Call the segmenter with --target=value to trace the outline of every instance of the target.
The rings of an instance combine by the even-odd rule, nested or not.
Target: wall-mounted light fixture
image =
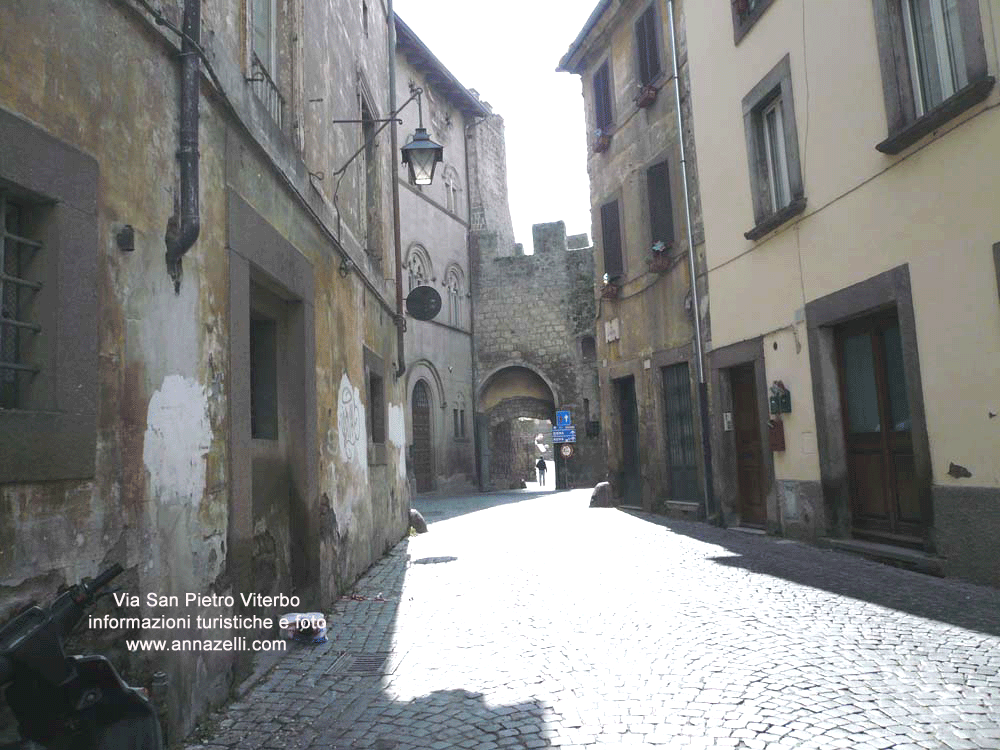
[[[372,118],[366,119],[332,120],[334,124],[347,123],[381,123],[379,127],[372,133],[368,140],[373,140],[386,126],[394,121],[401,124],[402,120],[398,118],[399,113],[411,102],[416,100],[418,105],[418,126],[410,142],[402,148],[402,162],[408,165],[411,182],[418,185],[428,185],[432,182],[435,164],[443,160],[443,146],[431,140],[422,122],[422,88],[414,87],[411,95],[390,117],[383,119]],[[333,175],[341,178],[348,167],[369,145],[367,140]]]
[[[408,165],[410,182],[417,185],[431,185],[436,164],[443,160],[443,147],[431,140],[422,122],[422,107],[420,98],[417,93],[418,111],[418,127],[411,141],[401,149],[402,153],[402,162]]]
[[[408,163],[411,183],[421,185],[431,185],[435,163],[442,161],[443,155],[443,146],[431,141],[422,122],[422,109],[421,96],[424,90],[413,86],[411,96],[387,118],[347,119],[332,120],[333,124],[356,123],[380,123],[379,127],[369,136],[358,150],[337,170],[333,174],[337,179],[332,202],[337,213],[338,239],[340,238],[340,210],[338,201],[339,189],[348,168],[369,146],[383,129],[393,122],[402,124],[399,114],[408,104],[416,99],[418,104],[418,127],[412,138],[411,142],[401,149],[403,163]],[[398,215],[394,218],[398,222]]]

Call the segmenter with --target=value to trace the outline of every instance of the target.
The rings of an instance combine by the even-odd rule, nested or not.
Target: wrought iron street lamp
[[[410,143],[402,148],[402,162],[408,165],[410,182],[417,185],[428,185],[432,183],[436,163],[442,161],[443,155],[443,147],[431,140],[425,128],[418,127]]]
[[[373,118],[369,120],[333,120],[334,123],[342,123],[377,122],[381,124],[369,137],[364,145],[349,158],[343,166],[333,174],[339,178],[345,174],[348,167],[365,149],[374,138],[391,122],[401,123],[398,114],[411,102],[416,99],[418,106],[418,126],[409,143],[401,149],[401,161],[408,165],[410,182],[417,185],[431,185],[433,178],[435,165],[443,160],[443,146],[431,140],[422,122],[422,89],[414,88],[410,97],[387,118],[383,119]]]

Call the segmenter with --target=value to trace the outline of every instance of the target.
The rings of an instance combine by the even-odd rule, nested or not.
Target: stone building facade
[[[688,184],[685,192],[673,73],[673,57],[667,2],[659,0],[600,1],[559,64],[559,69],[581,76],[584,97],[598,301],[596,315],[602,432],[614,494],[626,504],[690,517],[705,517],[707,464],[705,460],[703,420],[705,385],[700,375],[691,266],[698,280],[699,302],[697,313],[704,347],[710,345],[704,246],[691,115],[689,74],[682,30],[678,38],[679,75]],[[678,10],[678,25],[683,30],[683,10]],[[685,197],[690,197],[690,214],[686,210]],[[688,255],[694,243],[694,263]]]
[[[408,26],[397,18],[397,91],[408,97],[415,86],[424,90],[422,101],[424,122],[445,152],[432,186],[410,186],[404,170],[398,175],[405,291],[428,284],[440,293],[443,307],[436,317],[426,322],[407,316],[406,425],[413,487],[416,492],[464,492],[477,486],[473,428],[474,412],[471,277],[469,254],[469,170],[467,135],[474,129],[476,120],[490,114],[488,107],[454,78]],[[418,110],[411,108],[401,112],[401,133],[411,133],[418,123]]]
[[[397,341],[389,131],[365,141],[389,113],[390,28],[384,4],[337,0],[237,0],[202,4],[199,22],[202,54],[179,55],[185,6],[193,13],[201,3],[163,0],[154,7],[142,2],[15,0],[5,4],[0,33],[0,189],[4,218],[4,275],[3,314],[26,325],[3,322],[0,386],[0,618],[116,561],[126,568],[119,587],[136,594],[297,594],[306,609],[325,610],[337,595],[405,533],[407,526],[405,387]],[[122,633],[94,634],[138,685],[157,669],[168,673],[171,738],[177,740],[210,705],[223,700],[253,666],[251,653],[179,651],[142,655],[121,653]],[[178,158],[181,110],[200,116],[182,153],[196,155],[201,189],[181,177]],[[164,262],[191,226],[190,194],[200,215],[200,234],[181,261]],[[181,86],[181,59],[199,61],[192,86]],[[228,615],[229,607],[157,614]],[[231,630],[203,636],[227,639]]]
[[[473,301],[475,313],[476,417],[480,472],[484,489],[520,487],[529,464],[524,460],[524,434],[517,418],[528,417],[554,424],[556,409],[570,410],[577,433],[574,456],[568,460],[556,459],[556,480],[561,487],[591,486],[604,477],[604,450],[599,436],[600,399],[597,384],[594,318],[593,249],[588,246],[569,249],[563,221],[533,226],[534,255],[524,255],[514,243],[508,210],[499,211],[482,205],[492,195],[506,195],[506,170],[502,121],[495,115],[479,125],[479,135],[474,145],[475,174],[484,180],[473,188]]]

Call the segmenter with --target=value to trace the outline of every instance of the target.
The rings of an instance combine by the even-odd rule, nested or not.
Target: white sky
[[[531,224],[564,220],[568,235],[591,232],[586,142],[580,76],[554,70],[596,5],[598,0],[507,0],[502,4],[483,0],[394,0],[395,11],[464,86],[475,89],[505,120],[510,204],[516,241],[524,244],[525,252],[531,253]]]

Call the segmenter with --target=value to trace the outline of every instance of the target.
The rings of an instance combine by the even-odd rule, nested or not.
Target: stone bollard
[[[418,510],[411,508],[409,512],[410,525],[418,534],[427,533],[428,528],[425,520]]]
[[[589,507],[607,508],[614,507],[611,485],[607,482],[600,482],[595,487],[592,493]]]

